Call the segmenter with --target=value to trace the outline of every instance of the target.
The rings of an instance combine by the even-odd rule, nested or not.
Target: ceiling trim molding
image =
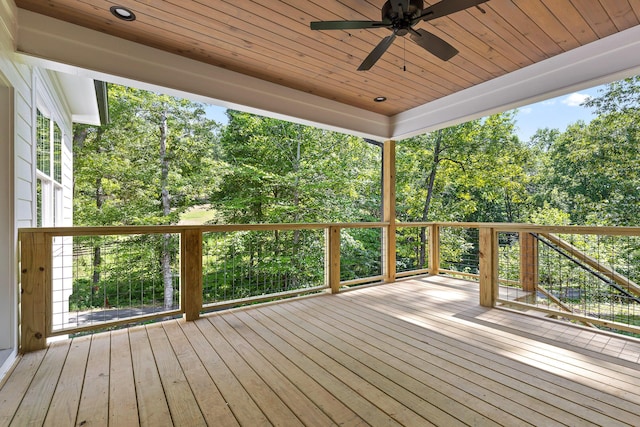
[[[398,140],[516,108],[575,91],[614,81],[640,73],[640,26],[637,26],[489,81],[394,116],[392,120],[392,138]]]
[[[159,50],[18,8],[18,24],[17,51],[29,57],[24,59],[34,65],[41,65],[57,70],[107,81],[156,90],[162,88],[163,92],[218,105],[338,131],[378,140],[387,139],[390,134],[389,117],[258,79]]]
[[[0,49],[13,50],[15,47],[15,38],[17,31],[17,26],[15,17],[17,9],[13,0],[0,0]],[[5,41],[7,45],[5,47]]]

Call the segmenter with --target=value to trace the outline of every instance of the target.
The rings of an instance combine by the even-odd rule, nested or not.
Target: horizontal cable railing
[[[540,312],[599,327],[613,328],[640,334],[640,228],[568,227],[550,227],[515,224],[468,223],[378,223],[317,224],[259,224],[241,225],[88,227],[20,229],[21,260],[21,351],[43,348],[48,337],[115,327],[124,324],[178,316],[193,320],[206,311],[328,290],[334,293],[361,285],[393,281],[397,278],[420,274],[438,274],[478,281],[480,304],[486,306],[502,305]]]

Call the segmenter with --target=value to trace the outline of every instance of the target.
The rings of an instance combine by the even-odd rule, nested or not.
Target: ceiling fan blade
[[[422,15],[412,21],[414,24],[421,20],[426,21],[432,20],[441,17],[469,8],[473,7],[486,2],[490,0],[441,0],[441,1],[423,10]]]
[[[357,71],[365,71],[370,69],[386,51],[393,42],[397,35],[393,34],[392,35],[385,37],[371,52],[365,59],[359,67]]]
[[[426,50],[444,61],[447,61],[457,54],[458,50],[441,38],[423,29],[419,29],[417,30],[412,30],[410,37],[414,42]]]
[[[390,25],[383,22],[377,21],[315,21],[310,23],[310,30],[335,30],[358,29],[376,28],[385,27]]]

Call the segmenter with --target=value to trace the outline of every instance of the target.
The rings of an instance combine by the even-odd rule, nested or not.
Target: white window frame
[[[36,178],[41,184],[41,197],[40,201],[41,205],[41,227],[51,227],[63,225],[63,186],[62,184],[63,176],[60,177],[60,182],[56,181],[54,177],[55,173],[55,150],[54,131],[56,124],[60,132],[61,140],[61,145],[63,145],[65,140],[65,134],[62,127],[55,118],[43,104],[43,102],[39,100],[36,111],[35,130],[36,159],[35,164],[36,174]],[[38,137],[38,111],[49,120],[48,140],[49,146],[49,174],[38,169],[37,153]],[[38,216],[36,200],[36,213],[34,216],[37,225]]]

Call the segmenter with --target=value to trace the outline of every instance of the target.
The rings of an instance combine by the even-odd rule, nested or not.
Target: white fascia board
[[[25,61],[60,71],[161,92],[221,106],[320,127],[376,140],[386,140],[390,135],[389,117],[289,88],[132,42],[18,8],[18,26],[17,51],[29,57]]]
[[[626,30],[489,81],[410,110],[392,117],[392,139],[399,140],[530,104],[578,90],[614,81],[640,73],[640,25]]]
[[[71,114],[71,118],[72,122],[92,125],[100,125],[100,116],[98,108],[98,102],[93,79],[86,77],[59,72],[54,72],[62,91]]]

